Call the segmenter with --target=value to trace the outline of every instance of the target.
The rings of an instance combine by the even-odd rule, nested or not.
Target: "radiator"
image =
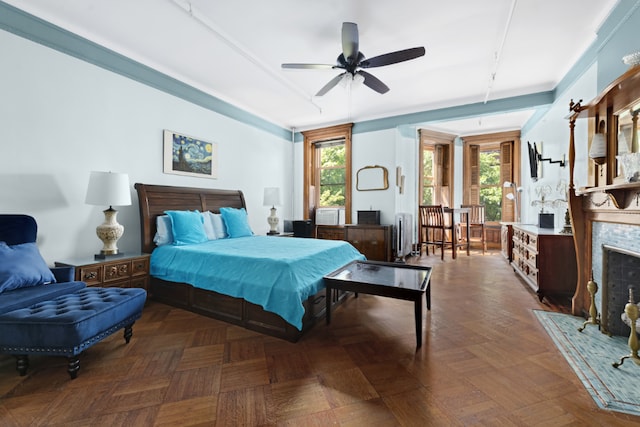
[[[407,213],[397,213],[395,217],[395,258],[403,258],[412,254],[413,228],[413,219],[411,214]]]

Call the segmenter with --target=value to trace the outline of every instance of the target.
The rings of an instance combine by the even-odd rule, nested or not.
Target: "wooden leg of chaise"
[[[27,372],[29,365],[28,355],[16,355],[16,368],[20,376],[25,376]]]
[[[131,325],[127,325],[124,329],[124,338],[127,344],[129,343],[132,336],[132,332],[133,322]]]
[[[80,369],[80,365],[78,356],[73,356],[68,358],[68,372],[71,378],[71,379],[75,379],[77,376],[79,369]]]

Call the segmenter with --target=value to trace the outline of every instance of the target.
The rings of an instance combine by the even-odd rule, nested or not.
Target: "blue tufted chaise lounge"
[[[28,367],[28,354],[68,356],[68,371],[72,379],[76,377],[79,369],[78,354],[123,327],[125,342],[129,342],[132,335],[132,326],[141,315],[146,298],[146,291],[138,288],[109,288],[87,287],[84,282],[73,281],[73,267],[48,268],[36,246],[37,224],[32,217],[25,215],[0,215],[0,353],[16,355],[19,375],[25,375]]]

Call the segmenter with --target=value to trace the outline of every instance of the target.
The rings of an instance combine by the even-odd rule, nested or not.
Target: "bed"
[[[347,242],[285,237],[259,236],[228,238],[181,246],[168,245],[156,246],[154,239],[157,229],[157,218],[167,211],[194,211],[219,213],[222,208],[247,209],[242,191],[152,185],[135,183],[139,203],[143,252],[151,253],[151,274],[148,292],[152,299],[244,327],[248,329],[294,342],[298,341],[325,313],[325,291],[322,277],[352,260],[365,258]],[[337,304],[345,298],[345,294],[334,297],[332,303]]]

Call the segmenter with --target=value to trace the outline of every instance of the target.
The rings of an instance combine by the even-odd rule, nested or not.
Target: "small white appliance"
[[[315,214],[315,225],[340,225],[345,223],[345,210],[342,208],[317,208]]]

